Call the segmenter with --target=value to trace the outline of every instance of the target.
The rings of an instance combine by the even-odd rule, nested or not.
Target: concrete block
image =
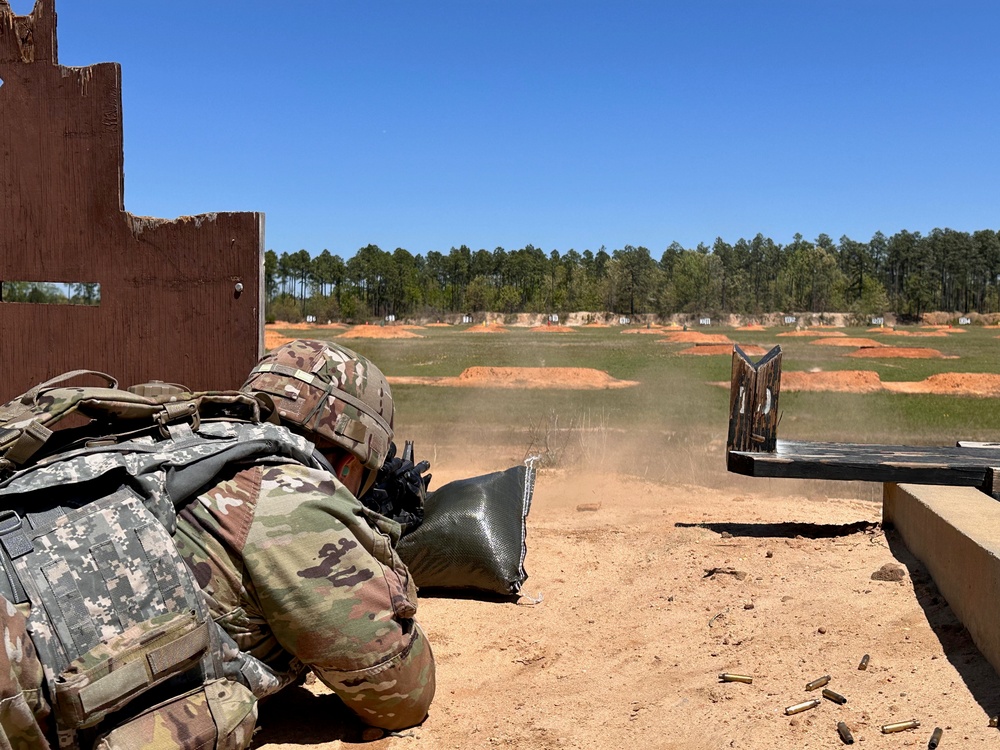
[[[910,552],[925,565],[940,591],[960,621],[965,625],[979,649],[996,670],[1000,673],[1000,502],[972,487],[934,486],[886,483],[883,492],[883,522],[896,528]]]

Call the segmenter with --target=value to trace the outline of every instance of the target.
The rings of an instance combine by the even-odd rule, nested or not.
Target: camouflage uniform
[[[434,663],[429,643],[413,617],[416,611],[416,590],[407,570],[391,547],[400,533],[396,523],[368,511],[328,472],[299,465],[259,463],[233,472],[180,510],[174,541],[208,599],[210,612],[241,649],[273,669],[277,679],[257,692],[265,694],[292,682],[309,666],[364,723],[387,729],[402,729],[422,722],[435,689]]]
[[[43,671],[31,640],[27,634],[27,618],[11,603],[0,596],[0,624],[2,628],[3,646],[0,650],[0,748],[18,750],[47,750],[49,744],[42,726],[51,711],[42,693]]]

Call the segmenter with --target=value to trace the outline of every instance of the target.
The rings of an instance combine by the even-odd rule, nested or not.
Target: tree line
[[[989,313],[1000,311],[1000,233],[991,229],[968,232],[937,228],[925,234],[903,230],[887,237],[879,231],[866,243],[842,236],[838,242],[823,233],[810,242],[798,234],[785,246],[761,234],[731,244],[718,237],[713,244],[686,248],[675,241],[656,259],[646,247],[628,245],[616,250],[546,252],[529,244],[521,249],[472,250],[466,246],[414,255],[402,247],[390,252],[372,244],[362,248],[347,260],[326,250],[314,256],[307,251],[265,253],[266,319],[297,320],[313,315],[318,320],[356,320],[398,316],[491,312],[562,313],[587,310],[631,314],[643,313],[756,314],[771,312],[852,312],[862,317],[892,313],[902,317],[917,317],[930,310]]]

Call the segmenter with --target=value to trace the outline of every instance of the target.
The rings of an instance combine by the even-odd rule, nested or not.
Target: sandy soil
[[[941,330],[927,331],[929,330],[916,331],[900,330],[884,329],[877,332],[884,335],[918,337],[946,337],[949,335],[947,331]]]
[[[729,344],[696,344],[697,345],[679,351],[678,354],[689,355],[725,355],[732,356],[733,352],[733,347]],[[752,345],[740,346],[745,355],[752,356],[762,356],[768,353],[768,349],[760,346]]]
[[[848,370],[844,371],[782,371],[781,376],[781,391],[825,391],[859,393],[868,393],[884,390],[902,393],[917,393],[979,397],[1000,397],[1000,374],[986,373],[940,373],[919,381],[881,381],[879,374],[873,371]],[[732,385],[726,381],[720,381],[713,384],[728,389]]]
[[[841,338],[833,337],[816,339],[808,343],[812,345],[839,346],[846,347],[881,347],[880,343],[868,338],[859,338],[845,337]]]
[[[665,338],[658,340],[669,343],[713,344],[733,344],[732,340],[723,334],[708,334],[697,331],[677,331],[675,332],[666,334]]]
[[[789,331],[776,334],[777,336],[792,337],[806,337],[810,336],[833,337],[846,336],[846,333],[838,331],[832,331],[824,329],[819,330],[805,329],[801,329],[802,330]]]
[[[863,393],[869,393],[882,390],[883,386],[878,373],[873,371],[865,371],[848,370],[844,371],[817,371],[813,372],[793,371],[782,371],[780,385],[781,391],[825,391]]]
[[[351,328],[337,335],[337,338],[346,339],[371,338],[377,338],[381,339],[390,338],[423,338],[423,337],[405,329],[411,327],[395,326],[384,326],[363,324]]]
[[[437,695],[423,726],[384,738],[379,730],[362,731],[318,682],[291,689],[262,706],[256,748],[345,748],[367,739],[371,748],[451,749],[456,748],[662,748],[666,750],[841,748],[835,724],[845,720],[862,748],[924,748],[935,725],[945,730],[942,748],[995,748],[999,737],[987,719],[1000,708],[1000,681],[940,596],[926,572],[893,535],[880,529],[879,487],[871,485],[870,499],[839,499],[793,481],[734,478],[733,490],[712,490],[690,485],[662,486],[608,474],[581,475],[551,469],[540,472],[528,525],[527,595],[517,603],[434,596],[421,598],[418,616],[433,645],[437,661]],[[806,683],[826,674],[831,677],[828,687],[849,699],[843,707],[805,690]],[[922,724],[914,731],[882,736],[880,725],[915,718]],[[784,708],[817,697],[818,707],[790,717]],[[752,684],[718,681],[723,671],[753,676]],[[444,482],[467,474],[436,466],[435,479]],[[867,671],[857,670],[863,654],[871,654]]]
[[[906,393],[927,393],[990,397],[1000,396],[1000,375],[992,373],[940,373],[916,382],[883,382],[883,387],[889,390]]]
[[[946,356],[936,349],[921,347],[893,347],[880,345],[873,347],[867,346],[846,354],[845,356],[861,358],[938,358],[957,359],[957,356]]]
[[[556,333],[569,333],[573,332],[573,328],[567,326],[557,325],[544,325],[540,326],[536,326],[529,329],[530,331]]]
[[[638,385],[635,381],[619,380],[600,370],[589,368],[563,367],[498,367],[479,366],[468,368],[456,377],[387,376],[390,385],[401,384],[446,386],[457,387],[520,388],[600,389],[620,388]]]
[[[266,351],[269,351],[292,341],[294,339],[280,335],[276,332],[270,329],[265,329],[264,340],[264,346]]]
[[[509,330],[501,324],[496,323],[492,323],[485,326],[481,325],[476,325],[467,329],[467,332],[474,333],[509,333]]]

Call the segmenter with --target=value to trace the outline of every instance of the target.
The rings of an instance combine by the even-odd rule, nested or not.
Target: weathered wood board
[[[750,476],[931,484],[976,487],[993,494],[993,473],[1000,465],[1000,449],[984,448],[879,445],[790,441],[778,440],[774,452],[730,451],[726,460],[729,471]]]
[[[54,0],[38,0],[30,16],[15,16],[5,0],[0,4],[0,282],[100,283],[99,306],[0,302],[0,402],[60,372],[82,368],[105,371],[126,385],[151,379],[175,381],[196,389],[238,388],[263,349],[263,214],[251,212],[213,213],[168,220],[134,216],[125,211],[120,66],[110,62],[79,68],[58,65]]]

